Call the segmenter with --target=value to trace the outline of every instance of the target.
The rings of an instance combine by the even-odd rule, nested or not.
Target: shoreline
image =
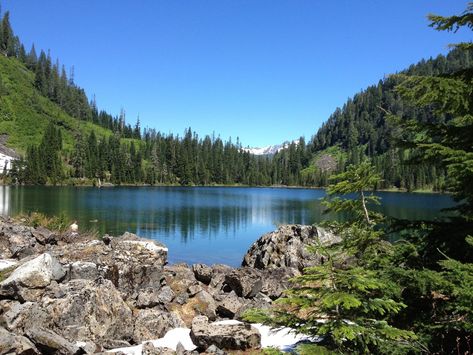
[[[328,187],[305,186],[297,185],[255,185],[233,184],[229,185],[221,184],[199,185],[160,184],[151,185],[149,184],[124,184],[116,185],[109,183],[101,186],[97,186],[93,184],[62,184],[52,185],[48,184],[42,185],[10,184],[0,184],[0,186],[15,187],[58,187],[89,188],[109,188],[132,187],[136,188],[147,187],[168,187],[191,188],[246,188],[289,189],[324,190]],[[407,189],[393,188],[387,188],[383,189],[370,190],[374,192],[409,193],[422,194],[440,194],[451,195],[451,192],[447,191],[435,191],[431,189],[419,189],[408,191]]]

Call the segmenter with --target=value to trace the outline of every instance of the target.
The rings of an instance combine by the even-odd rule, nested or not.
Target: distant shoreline
[[[100,188],[129,187],[176,187],[199,188],[205,187],[210,188],[214,187],[217,188],[223,187],[228,188],[261,188],[284,189],[296,189],[319,190],[324,190],[328,187],[303,186],[297,185],[292,186],[284,185],[255,185],[233,184],[228,185],[224,184],[198,185],[161,184],[149,185],[151,184],[130,184],[124,183],[119,185],[115,185],[110,183],[99,186],[92,184],[62,184],[52,185],[48,184],[44,185],[32,185],[0,184],[0,186],[7,186],[14,187],[21,186],[30,187],[34,186],[57,187],[75,187],[79,188],[82,187],[93,188],[91,187]],[[431,189],[420,189],[409,191],[407,189],[391,188],[383,189],[372,190],[376,192],[411,193],[426,194],[451,194],[447,191],[435,191]]]

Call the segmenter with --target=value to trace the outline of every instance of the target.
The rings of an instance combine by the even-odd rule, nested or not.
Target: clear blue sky
[[[128,122],[134,123],[139,114],[143,127],[153,127],[166,133],[181,133],[189,126],[201,136],[214,132],[224,138],[238,136],[244,145],[263,146],[297,138],[302,135],[309,139],[337,106],[343,105],[347,98],[388,74],[401,70],[420,59],[448,52],[447,44],[471,38],[471,31],[457,34],[440,33],[428,27],[426,16],[429,12],[447,15],[460,13],[465,9],[467,1],[449,0],[365,0],[361,1],[347,0],[120,0],[2,0],[2,11],[10,10],[12,26],[28,49],[34,41],[36,48],[51,49],[52,58],[57,58],[68,67],[74,66],[76,82],[90,95],[95,94],[99,107],[117,115],[122,106],[126,111]]]

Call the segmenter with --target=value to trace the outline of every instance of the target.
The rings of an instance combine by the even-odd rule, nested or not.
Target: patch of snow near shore
[[[176,351],[176,347],[179,342],[184,346],[185,350],[193,350],[197,347],[193,343],[190,337],[190,329],[186,328],[176,328],[167,332],[164,337],[156,340],[145,341],[141,344],[136,346],[130,347],[119,348],[107,351],[110,352],[116,352],[120,351],[128,355],[142,355],[142,344],[150,342],[156,347],[165,347]]]
[[[299,341],[309,341],[314,340],[307,336],[299,335],[292,333],[290,328],[285,328],[278,330],[273,330],[269,327],[261,324],[250,324],[260,331],[261,337],[261,342],[262,348],[272,347],[276,347],[284,351],[292,350]],[[176,328],[167,332],[163,338],[142,342],[145,343],[150,342],[156,347],[164,347],[176,350],[176,346],[180,341],[186,350],[193,350],[197,347],[192,342],[190,335],[190,329],[186,328]],[[142,355],[142,343],[140,345],[109,350],[109,352],[116,352],[120,351],[128,355]],[[213,324],[229,325],[243,323],[235,320],[227,320],[215,322]]]

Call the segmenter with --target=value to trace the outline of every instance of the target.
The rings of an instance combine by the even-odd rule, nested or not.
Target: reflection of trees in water
[[[50,215],[65,213],[67,217],[79,221],[80,230],[94,230],[101,235],[105,233],[116,235],[129,231],[143,236],[165,240],[179,238],[185,243],[195,238],[212,239],[225,237],[239,239],[238,233],[255,226],[274,227],[279,224],[292,223],[310,224],[329,219],[346,219],[344,215],[324,214],[321,202],[313,191],[303,191],[278,189],[184,188],[145,188],[133,189],[121,188],[107,189],[52,187],[17,187],[1,186],[0,191],[0,213],[7,215],[37,211]],[[377,208],[386,215],[408,219],[427,219],[436,217],[442,207],[450,207],[452,203],[449,196],[433,195],[380,193],[383,205]],[[97,223],[90,222],[98,219]]]

